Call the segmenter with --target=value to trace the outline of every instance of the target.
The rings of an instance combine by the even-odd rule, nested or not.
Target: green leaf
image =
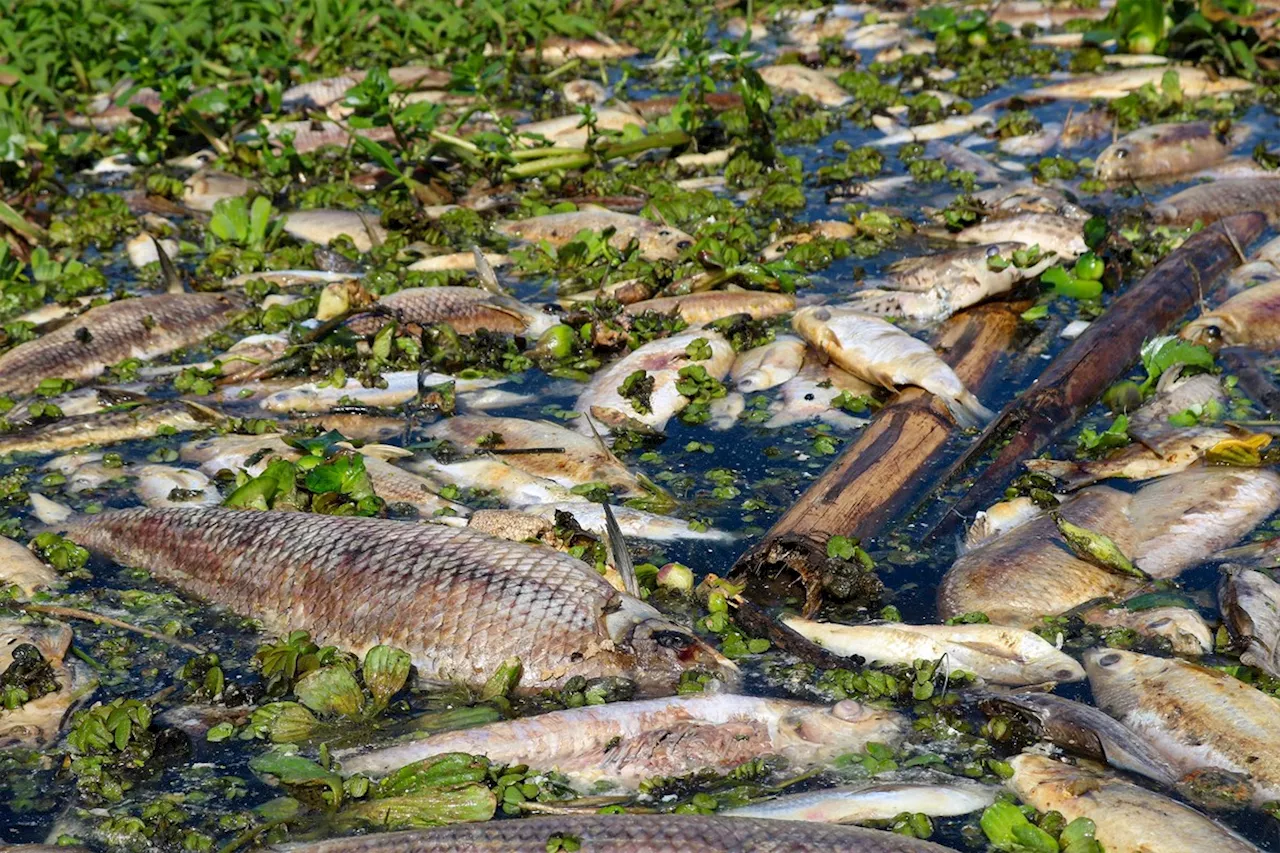
[[[980,820],[980,826],[990,843],[999,850],[1011,853],[1058,853],[1059,848],[1057,842],[1045,832],[1032,824],[1015,804],[1003,801],[998,801],[985,809]]]
[[[1141,351],[1142,362],[1149,378],[1140,386],[1144,392],[1152,387],[1163,372],[1179,364],[1196,372],[1213,370],[1215,363],[1213,355],[1206,347],[1192,344],[1172,336],[1162,336],[1151,340],[1144,344]]]
[[[361,148],[365,154],[389,172],[399,178],[405,178],[404,173],[396,162],[394,155],[386,148],[377,142],[364,136],[358,135],[354,139],[357,147]]]
[[[334,805],[340,804],[343,796],[342,779],[337,773],[326,770],[318,764],[304,757],[274,750],[250,760],[250,768],[260,774],[267,774],[278,778],[281,783],[287,786],[316,787],[325,786],[332,792]]]

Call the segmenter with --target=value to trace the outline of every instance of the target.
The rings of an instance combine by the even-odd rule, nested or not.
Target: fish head
[[[1242,323],[1235,317],[1228,314],[1214,312],[1206,314],[1188,323],[1178,335],[1184,339],[1207,348],[1214,352],[1223,346],[1231,346],[1240,342],[1240,335],[1244,331]]]
[[[856,752],[872,742],[893,746],[901,742],[907,733],[908,721],[898,712],[880,709],[851,700],[843,700],[828,707],[799,704],[781,717],[778,724],[779,738],[785,754],[831,759],[848,752]]]
[[[1084,663],[1087,676],[1098,707],[1114,716],[1125,712],[1142,689],[1143,682],[1161,672],[1170,663],[1164,659],[1110,648],[1094,648],[1084,652]]]
[[[688,628],[666,619],[654,608],[625,594],[620,594],[621,605],[605,616],[605,624],[611,638],[618,647],[629,652],[634,657],[634,665],[629,675],[636,683],[641,696],[670,696],[685,671],[710,673],[729,689],[736,687],[741,679],[738,667]]]
[[[1095,177],[1104,181],[1113,181],[1127,179],[1131,174],[1132,152],[1128,143],[1122,140],[1110,146],[1100,153],[1095,162]]]

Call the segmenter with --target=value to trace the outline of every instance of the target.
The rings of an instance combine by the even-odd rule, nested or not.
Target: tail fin
[[[1080,464],[1065,460],[1041,459],[1033,459],[1025,462],[1025,466],[1029,471],[1050,476],[1060,481],[1070,490],[1097,481]]]
[[[995,418],[995,413],[987,408],[970,392],[966,390],[954,399],[946,399],[947,405],[952,415],[960,426],[967,428],[979,428],[984,426]]]

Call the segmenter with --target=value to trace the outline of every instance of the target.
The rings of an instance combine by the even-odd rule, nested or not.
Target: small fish
[[[1040,129],[1030,133],[1002,139],[998,141],[997,146],[1001,153],[1017,157],[1042,157],[1059,144],[1063,131],[1063,125],[1058,122],[1044,122]]]
[[[1101,647],[1085,652],[1085,667],[1097,706],[1139,733],[1184,773],[1205,767],[1244,775],[1254,788],[1256,804],[1275,799],[1280,791],[1280,701],[1222,671],[1175,659],[1167,659]]]
[[[382,143],[395,142],[395,133],[391,127],[383,126],[354,130],[333,121],[296,121],[274,122],[267,125],[268,138],[276,149],[282,149],[284,136],[292,136],[292,147],[300,154],[309,153],[328,146],[347,147],[353,144],[355,137],[363,137]],[[258,139],[258,133],[256,129],[240,135],[239,139]]]
[[[494,449],[500,453],[499,460],[507,465],[570,487],[596,482],[604,483],[626,496],[639,496],[647,493],[641,481],[612,453],[591,438],[554,423],[516,418],[477,416],[456,416],[441,420],[427,429],[427,435],[448,440],[469,456]]]
[[[677,387],[682,369],[692,365],[701,365],[710,377],[720,381],[727,375],[735,357],[732,347],[721,335],[710,331],[693,331],[647,343],[596,374],[576,402],[575,409],[594,418],[610,428],[632,423],[655,432],[661,432],[669,420],[687,406],[689,399],[681,394]],[[641,370],[654,382],[647,402],[623,396],[620,389],[629,376]],[[687,349],[698,340],[705,341],[711,352],[710,358],[699,361],[690,359]]]
[[[87,699],[97,687],[98,681],[90,668],[76,659],[66,659],[73,637],[71,629],[62,623],[36,624],[27,620],[4,618],[0,620],[0,673],[6,674],[14,667],[36,667],[47,663],[56,689],[11,708],[0,705],[0,750],[18,747],[37,748],[50,744],[56,740],[64,722],[75,708]]]
[[[916,385],[936,395],[945,402],[960,425],[972,428],[988,421],[995,416],[967,390],[953,371],[928,344],[915,338],[884,320],[849,308],[811,306],[796,312],[792,321],[793,328],[814,347],[823,352],[837,365],[853,374],[891,390],[900,385]]]
[[[1237,437],[1238,433],[1228,428],[1201,428],[1169,429],[1159,436],[1159,452],[1143,444],[1133,444],[1113,451],[1101,459],[1080,461],[1045,459],[1029,459],[1025,464],[1028,471],[1049,475],[1062,482],[1065,489],[1072,490],[1109,478],[1144,480],[1184,471],[1201,461],[1206,452],[1223,442]]]
[[[1184,339],[1216,349],[1221,346],[1245,346],[1259,350],[1268,351],[1280,348],[1280,281],[1273,281],[1248,288],[1230,298],[1216,309],[1205,313],[1188,323],[1179,334]]]
[[[215,506],[223,499],[217,487],[200,471],[159,464],[149,464],[127,472],[137,478],[133,490],[147,507]]]
[[[1243,211],[1258,211],[1264,213],[1273,222],[1280,213],[1280,179],[1236,178],[1218,180],[1193,186],[1172,195],[1151,206],[1150,213],[1153,220],[1160,224],[1189,226],[1198,221],[1207,226],[1223,217]]]
[[[286,214],[284,228],[285,232],[302,241],[316,243],[327,246],[335,238],[344,235],[350,238],[355,248],[362,252],[368,252],[375,246],[379,246],[386,241],[388,234],[381,224],[379,214],[350,210],[313,209],[296,211]]]
[[[1100,20],[1105,17],[1109,7],[1082,7],[1074,5],[1055,5],[1038,0],[1011,0],[992,9],[991,20],[1008,24],[1016,31],[1026,24],[1032,24],[1042,30],[1056,29],[1071,21],[1086,20]]]
[[[216,203],[221,200],[247,196],[260,189],[257,183],[233,174],[211,169],[202,169],[186,179],[183,184],[182,202],[189,209],[204,212],[212,212]]]
[[[223,287],[230,289],[239,289],[249,282],[260,280],[286,289],[317,284],[339,283],[360,279],[363,274],[322,270],[289,269],[283,270],[262,271],[243,274],[224,280]]]
[[[1192,98],[1243,91],[1253,88],[1253,84],[1239,78],[1212,76],[1204,70],[1187,66],[1168,67],[1141,67],[1109,72],[1098,75],[1085,75],[1066,81],[1030,90],[1025,95],[1032,99],[1060,99],[1089,101],[1094,99],[1115,100],[1149,84],[1160,90],[1165,73],[1175,72],[1183,95]]]
[[[609,91],[598,81],[582,78],[578,78],[567,82],[561,87],[561,94],[565,102],[571,106],[578,107],[585,105],[596,107],[603,105],[609,97]]]
[[[686,628],[668,620],[650,605],[616,591],[588,565],[550,549],[503,541],[461,528],[381,519],[203,508],[199,509],[128,509],[72,518],[62,526],[73,542],[142,569],[186,592],[260,621],[271,631],[308,630],[319,643],[331,643],[361,654],[382,642],[408,651],[423,681],[482,686],[504,660],[518,656],[523,662],[522,692],[535,693],[576,676],[634,679],[642,695],[673,694],[684,670],[702,668],[736,682],[736,668]]]
[[[1019,686],[1053,681],[1070,682],[1084,679],[1084,670],[1078,663],[1038,635],[1021,629],[984,624],[938,625],[911,625],[890,622],[847,625],[787,617],[782,620],[788,627],[833,653],[845,656],[861,656],[869,662],[910,665],[916,660],[942,660],[947,668],[971,672],[992,683]]]
[[[1280,678],[1280,586],[1265,573],[1249,570],[1236,570],[1225,573],[1219,587],[1219,600],[1224,622],[1228,628],[1234,645],[1242,650],[1240,654],[1241,662],[1262,670],[1273,677]]]
[[[412,271],[438,272],[443,271],[472,271],[476,269],[476,256],[474,252],[459,252],[442,255],[438,255],[421,259],[409,265],[408,269]],[[500,268],[510,264],[510,257],[504,254],[490,253],[484,253],[483,257],[491,267]]]
[[[1091,218],[1091,214],[1072,202],[1061,190],[1032,183],[1017,182],[975,192],[972,197],[978,201],[994,216],[1002,217],[1025,213],[1050,214],[1083,222]]]
[[[394,371],[380,376],[386,387],[365,387],[356,378],[348,378],[341,387],[306,383],[271,392],[259,404],[262,409],[273,412],[326,412],[337,407],[345,401],[358,405],[383,408],[392,408],[414,400],[418,397],[421,388],[453,383],[458,393],[481,391],[505,383],[505,379],[462,379],[447,375],[433,373],[421,375],[416,371]],[[251,386],[229,386],[227,399],[238,399],[242,387],[252,391],[258,390]]]
[[[9,538],[0,537],[0,589],[16,585],[26,597],[39,590],[56,586],[59,582],[59,577],[56,571],[35,557],[33,553],[22,545]]]
[[[1058,262],[1074,260],[1089,250],[1083,238],[1083,222],[1056,214],[1032,213],[1021,213],[1013,216],[988,219],[954,233],[942,235],[945,239],[963,243],[991,244],[1006,241],[1017,241],[1029,245],[1038,245],[1042,251],[1056,253]]]
[[[466,489],[494,492],[506,506],[521,508],[554,503],[586,502],[586,498],[572,493],[568,488],[552,480],[526,472],[495,457],[478,457],[442,463],[429,454],[404,463],[407,468],[424,476],[439,489],[451,485]]]
[[[626,538],[662,542],[690,541],[731,542],[736,538],[730,532],[713,529],[694,529],[686,520],[660,515],[624,506],[611,506],[621,531]],[[579,502],[526,506],[525,512],[537,515],[545,519],[554,520],[557,512],[568,512],[582,528],[600,536],[606,528],[603,504]]]
[[[1002,183],[1007,179],[1007,173],[981,155],[965,147],[940,140],[935,140],[926,145],[925,156],[939,159],[954,169],[973,173],[977,181],[987,183]]]
[[[1108,110],[1100,108],[1093,108],[1077,113],[1073,112],[1064,119],[1062,132],[1058,142],[1063,149],[1070,150],[1111,133],[1116,122]]]
[[[34,340],[18,345],[0,357],[0,393],[10,394],[29,391],[48,378],[70,379],[82,384],[99,376],[110,366],[130,358],[147,360],[199,342],[232,321],[247,305],[242,297],[224,293],[176,293],[119,300],[90,310],[62,326]]]
[[[558,66],[563,65],[574,59],[578,59],[590,62],[626,59],[638,55],[640,49],[627,44],[600,38],[572,38],[560,36],[551,36],[541,40],[537,48],[529,48],[522,52],[522,57],[527,59],[538,58],[545,63]]]
[[[781,65],[770,65],[757,69],[764,82],[773,89],[795,95],[807,96],[824,107],[838,107],[851,103],[854,99],[851,94],[840,86],[832,79],[818,70],[794,63]]]
[[[780,315],[795,310],[796,298],[788,294],[741,290],[722,291],[710,291],[679,296],[662,297],[640,301],[627,306],[623,313],[633,318],[649,310],[663,315],[675,312],[691,326],[698,327],[735,314],[747,314],[753,319],[763,319]]]
[[[1193,609],[1174,606],[1132,610],[1123,605],[1100,604],[1076,612],[1078,616],[1088,623],[1105,627],[1117,627],[1129,629],[1143,636],[1168,640],[1173,654],[1196,657],[1210,653],[1213,649],[1213,633],[1200,615]]]
[[[792,335],[780,335],[772,342],[737,354],[729,375],[736,389],[744,393],[755,393],[775,387],[795,377],[803,367],[808,345],[801,339]]]
[[[858,752],[870,741],[894,746],[905,737],[908,722],[899,714],[846,700],[830,706],[780,699],[769,699],[721,693],[582,707],[484,725],[477,728],[444,733],[367,752],[338,753],[344,772],[384,775],[410,763],[439,754],[457,752],[484,755],[495,763],[532,764],[564,774],[582,789],[599,784],[634,789],[647,777],[684,775],[707,767],[721,773],[763,754],[784,756],[793,771],[819,766],[846,752]]]
[[[1014,774],[1007,784],[1021,800],[1041,811],[1058,811],[1067,822],[1083,817],[1092,820],[1096,828],[1095,837],[1108,853],[1191,853],[1195,851],[1212,851],[1224,853],[1260,853],[1257,847],[1198,811],[1171,799],[1115,777],[1093,772],[1040,755],[1022,754],[1009,759]]]
[[[503,220],[494,227],[502,235],[535,243],[546,242],[555,247],[563,246],[573,240],[583,230],[601,232],[609,228],[615,229],[609,244],[624,250],[633,240],[637,241],[641,256],[650,260],[676,260],[680,253],[694,244],[693,237],[678,229],[657,223],[639,216],[611,211],[601,208],[585,208],[573,212],[550,214],[519,220]]]
[[[1152,178],[1198,171],[1225,159],[1246,134],[1238,129],[1234,132],[1220,133],[1210,121],[1150,125],[1130,132],[1100,153],[1095,162],[1095,176],[1103,181],[1116,182]]]
[[[490,853],[544,853],[549,839],[572,838],[583,850],[625,853],[670,853],[677,850],[693,853],[849,853],[955,853],[951,848],[890,832],[859,827],[814,823],[678,814],[594,814],[541,817],[456,824],[416,831],[372,834],[323,841],[292,844],[274,848],[282,853],[422,853],[426,851]]]
[[[845,393],[853,397],[874,397],[876,388],[856,376],[825,360],[807,348],[800,372],[779,386],[779,399],[769,405],[771,418],[763,424],[767,428],[774,429],[812,420],[819,419],[841,429],[851,431],[866,425],[869,420],[850,415],[833,407],[831,403]]]
[[[124,441],[154,437],[162,431],[186,432],[213,428],[226,421],[223,414],[205,406],[187,401],[170,402],[69,417],[0,436],[0,454],[23,453],[47,453],[95,444],[108,445]]]
[[[840,824],[857,823],[875,820],[891,820],[904,813],[925,814],[931,817],[955,817],[981,810],[992,803],[1000,789],[996,787],[939,774],[935,780],[915,782],[885,782],[818,790],[805,793],[788,795],[719,812],[735,818],[759,818],[773,820],[797,820]]]
[[[536,140],[539,136],[557,148],[585,149],[590,137],[591,129],[584,123],[579,113],[515,126],[521,144],[532,146],[537,144]],[[605,107],[595,111],[595,128],[601,132],[622,132],[631,126],[643,130],[647,127],[646,120],[634,112],[614,107]]]
[[[1029,497],[1022,496],[994,504],[986,510],[978,512],[959,548],[959,553],[963,554],[1003,535],[1013,529],[1044,514],[1045,510]]]
[[[871,146],[880,147],[918,142],[929,142],[973,132],[995,121],[995,115],[982,109],[968,114],[951,116],[935,122],[908,127],[904,127],[889,119],[882,117],[876,122],[877,126],[885,135],[870,142]]]
[[[1039,737],[1064,749],[1096,761],[1102,761],[1113,767],[1141,775],[1163,785],[1172,786],[1182,774],[1165,757],[1136,732],[1093,706],[1048,693],[1008,691],[989,695],[980,702],[981,706],[988,715],[1004,714],[1018,717],[1030,723]]]
[[[460,286],[407,288],[379,299],[373,310],[353,316],[344,324],[358,335],[371,335],[389,322],[425,326],[440,323],[447,324],[459,334],[472,334],[481,329],[511,334],[538,336],[557,322],[555,316],[535,310],[508,296],[495,294],[480,288]]]

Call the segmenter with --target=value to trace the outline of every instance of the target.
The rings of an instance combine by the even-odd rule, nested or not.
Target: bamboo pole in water
[[[871,574],[850,575],[848,565],[827,558],[827,542],[834,535],[869,537],[908,508],[918,485],[938,473],[949,439],[958,429],[944,405],[926,391],[908,387],[897,393],[875,416],[859,437],[772,527],[760,542],[736,561],[731,576],[748,579],[747,593],[756,598],[770,598],[775,593],[795,593],[791,587],[798,579],[805,595],[805,614],[815,611],[826,589],[833,589],[838,597],[851,598],[859,584],[879,583]],[[990,369],[1010,348],[1018,330],[1018,314],[1027,304],[993,303],[966,310],[946,321],[933,342],[967,387],[982,398],[984,382],[997,372]]]
[[[1114,301],[1107,311],[1051,363],[1032,386],[1009,403],[968,450],[952,463],[938,484],[941,488],[963,475],[976,460],[1005,441],[995,456],[952,509],[930,530],[928,540],[946,535],[993,500],[1020,471],[1023,462],[1043,450],[1072,426],[1109,386],[1124,376],[1139,358],[1143,342],[1168,331],[1217,285],[1223,275],[1243,261],[1241,252],[1257,239],[1267,224],[1262,213],[1252,212],[1228,216],[1193,236]]]

